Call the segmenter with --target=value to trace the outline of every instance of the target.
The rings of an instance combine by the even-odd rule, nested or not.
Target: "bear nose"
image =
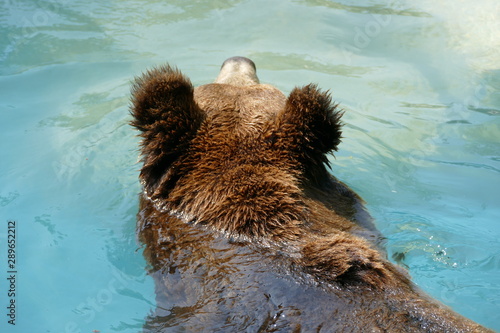
[[[254,71],[256,71],[256,66],[254,62],[250,59],[245,57],[239,56],[233,56],[235,57],[231,57],[225,60],[221,67],[222,69],[226,64],[233,63],[245,63],[253,67]]]
[[[243,86],[259,84],[259,80],[256,73],[256,68],[255,64],[251,59],[244,57],[239,56],[235,56],[227,59],[223,63],[219,74],[214,83],[224,84],[228,84],[238,86]]]

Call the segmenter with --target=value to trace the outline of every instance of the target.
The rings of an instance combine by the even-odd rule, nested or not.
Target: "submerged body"
[[[133,91],[133,125],[141,131],[144,166],[140,177],[144,188],[138,216],[138,230],[157,288],[157,310],[145,326],[145,331],[156,332],[184,331],[309,332],[481,332],[487,330],[428,298],[415,287],[404,272],[386,260],[380,243],[381,238],[363,207],[362,200],[350,189],[327,172],[327,154],[337,149],[341,136],[340,113],[332,103],[329,96],[312,85],[294,89],[288,97],[272,86],[259,83],[253,61],[236,56],[225,61],[215,83],[193,88],[189,80],[176,70],[168,66],[152,70],[136,81]]]

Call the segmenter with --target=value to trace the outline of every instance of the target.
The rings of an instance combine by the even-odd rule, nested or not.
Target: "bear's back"
[[[253,61],[239,57],[225,62],[215,83],[194,89],[188,79],[175,69],[165,66],[150,71],[137,80],[133,88],[133,125],[141,131],[143,162],[140,177],[143,189],[138,217],[138,232],[156,284],[158,309],[145,328],[152,332],[202,331],[295,332],[301,331],[412,332],[481,332],[486,330],[425,296],[411,282],[407,274],[387,260],[384,252],[378,247],[380,238],[363,206],[362,200],[347,186],[329,174],[327,154],[336,150],[341,138],[340,112],[327,94],[313,85],[296,88],[286,97],[276,88],[258,83]]]

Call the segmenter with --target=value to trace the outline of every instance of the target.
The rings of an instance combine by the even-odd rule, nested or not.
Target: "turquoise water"
[[[137,135],[127,124],[130,80],[148,67],[168,61],[182,69],[196,85],[213,81],[223,60],[232,55],[248,56],[256,62],[261,81],[274,84],[287,93],[295,86],[315,82],[332,93],[345,110],[344,140],[332,164],[333,173],[361,194],[386,238],[390,257],[406,266],[419,286],[460,313],[494,329],[500,330],[500,138],[500,8],[497,0],[433,1],[380,1],[336,2],[324,0],[283,1],[255,0],[180,1],[7,0],[0,3],[0,185],[0,332],[137,332],[155,304],[153,282],[145,273],[145,263],[134,235],[138,192]],[[9,297],[7,254],[8,221],[16,221],[16,297]],[[16,326],[7,324],[10,298],[16,301]]]

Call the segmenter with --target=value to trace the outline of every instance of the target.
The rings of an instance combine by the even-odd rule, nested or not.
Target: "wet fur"
[[[145,255],[152,266],[151,272],[157,283],[159,311],[145,327],[150,331],[165,331],[178,326],[188,330],[234,331],[247,329],[251,331],[364,331],[385,331],[471,332],[486,330],[429,299],[414,287],[407,274],[387,261],[380,247],[380,236],[362,205],[362,201],[352,190],[329,174],[327,154],[336,151],[341,139],[341,112],[327,93],[312,85],[296,88],[287,97],[270,85],[257,84],[240,86],[215,83],[193,88],[191,82],[176,69],[166,65],[149,71],[135,81],[132,91],[132,125],[141,132],[143,165],[139,178],[144,188],[138,220],[139,237],[146,246]],[[203,305],[200,313],[195,306],[187,312],[192,314],[183,322],[175,309],[182,303]],[[271,299],[285,290],[295,297],[284,297],[281,305],[288,318],[275,317],[281,308]],[[236,274],[240,258],[248,258],[247,274]],[[237,294],[256,310],[235,302],[229,295]],[[205,282],[221,292],[211,295]],[[175,301],[178,293],[186,294],[185,299]],[[317,302],[306,301],[308,294],[317,298]],[[242,320],[235,317],[238,311],[245,311]],[[182,279],[175,278],[175,274],[182,274]]]

